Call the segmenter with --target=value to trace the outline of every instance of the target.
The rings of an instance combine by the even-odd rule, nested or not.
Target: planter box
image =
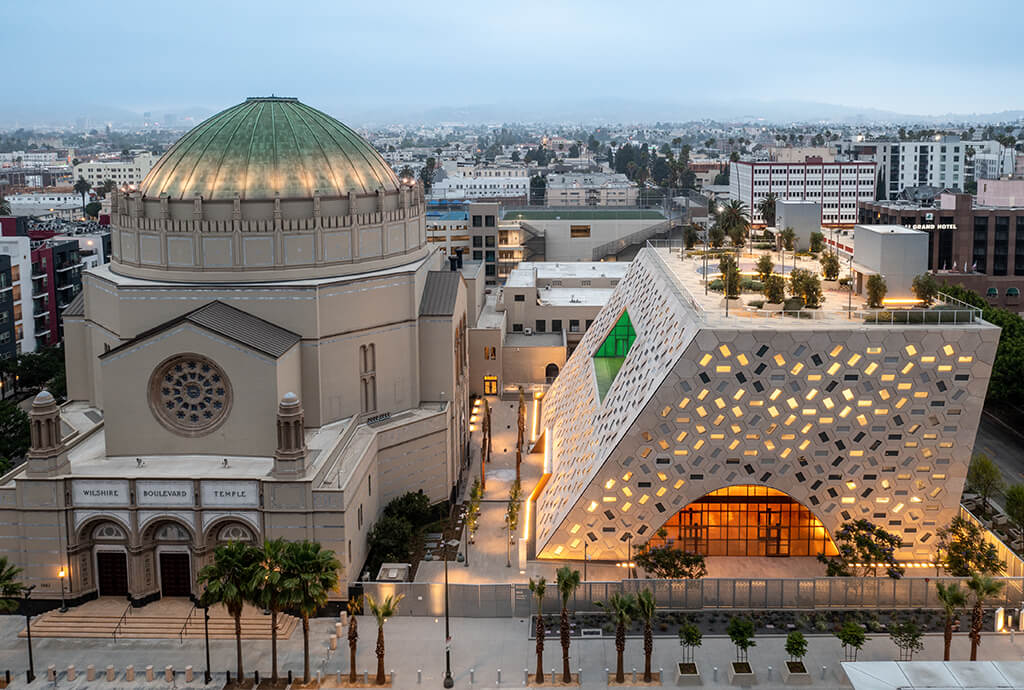
[[[783,307],[783,303],[772,303],[766,302],[762,307],[762,311],[768,311],[777,312],[782,311]]]
[[[615,680],[616,676],[616,672],[609,672],[607,676],[607,685],[610,687],[660,687],[662,682],[659,672],[652,672],[652,680],[649,682],[644,682],[642,672],[638,672],[634,683],[632,671],[624,673],[624,680],[621,684]]]
[[[786,661],[782,669],[783,680],[786,685],[812,685],[812,680],[811,676],[803,662],[794,662]]]
[[[821,283],[823,290],[837,290],[839,286],[838,280],[830,281],[832,280],[822,280]]]
[[[728,678],[731,685],[742,687],[750,687],[757,683],[756,675],[748,662],[731,662],[728,669]]]
[[[696,663],[686,663],[678,662],[676,672],[676,686],[680,687],[687,686],[697,686],[702,685],[702,680],[699,673],[699,669]]]

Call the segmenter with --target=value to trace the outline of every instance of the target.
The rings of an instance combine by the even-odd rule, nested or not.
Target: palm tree
[[[655,597],[649,589],[645,588],[637,596],[636,608],[638,616],[644,622],[644,632],[643,643],[645,659],[644,676],[644,682],[652,682],[651,662],[653,650],[653,622],[656,606]]]
[[[1000,593],[1005,583],[998,581],[990,576],[974,573],[967,584],[974,601],[970,633],[971,645],[970,661],[977,661],[977,649],[980,644],[980,637],[983,624],[984,603],[986,599]]]
[[[85,213],[86,195],[92,187],[90,183],[80,176],[77,182],[76,181],[73,187],[75,192],[80,194],[82,198],[82,206],[83,214]]]
[[[366,597],[370,608],[377,621],[378,627],[378,633],[376,647],[376,654],[378,662],[375,684],[382,685],[386,682],[384,666],[385,649],[383,627],[386,620],[397,613],[399,603],[403,598],[404,594],[389,595],[379,603],[368,593]]]
[[[349,600],[347,608],[349,622],[348,637],[350,656],[350,669],[349,678],[350,684],[356,684],[356,658],[358,638],[357,619],[357,615],[359,611],[359,604],[358,599],[354,598]]]
[[[960,589],[959,584],[946,585],[940,582],[936,582],[938,598],[945,612],[944,645],[944,661],[950,661],[950,651],[953,632],[953,620],[966,605],[967,601],[966,593]]]
[[[734,238],[744,236],[750,228],[750,218],[748,210],[745,203],[741,201],[733,199],[726,203],[717,214],[718,221],[722,228],[729,236]]]
[[[18,607],[17,599],[21,596],[24,590],[24,585],[17,579],[21,573],[21,569],[9,563],[7,557],[0,557],[0,612],[11,613],[15,611]]]
[[[777,194],[773,192],[769,192],[765,197],[758,202],[757,209],[761,214],[764,221],[767,226],[774,226],[776,218],[776,206]]]
[[[329,592],[338,586],[340,564],[331,550],[323,549],[319,543],[306,540],[287,544],[284,587],[291,592],[289,604],[298,610],[302,618],[304,665],[304,683],[310,683],[309,642],[309,618],[327,603]]]
[[[241,637],[241,617],[244,606],[251,599],[251,588],[254,570],[258,565],[260,555],[258,550],[244,543],[234,541],[218,547],[215,551],[213,563],[203,567],[198,574],[198,582],[205,587],[200,603],[205,607],[216,604],[223,604],[235,622],[237,673],[238,681],[243,682],[244,676]]]
[[[11,215],[11,207],[9,202],[0,192],[0,216],[7,216]]]
[[[613,593],[607,602],[595,602],[596,605],[608,611],[616,627],[615,645],[617,654],[616,677],[616,682],[621,684],[625,682],[623,660],[626,639],[626,629],[630,624],[635,613],[637,604],[636,599],[632,594]]]
[[[562,603],[560,625],[560,633],[563,656],[563,683],[571,683],[571,675],[569,663],[570,630],[567,605],[569,600],[579,585],[581,580],[579,570],[571,570],[568,566],[564,566],[556,571],[556,584]]]
[[[278,681],[277,624],[279,614],[290,602],[291,592],[286,586],[284,569],[286,558],[287,543],[282,539],[276,539],[265,542],[259,552],[259,560],[254,570],[251,586],[253,602],[270,611],[271,619],[272,683],[276,685]]]
[[[545,628],[543,618],[543,604],[546,588],[546,580],[543,576],[536,581],[530,578],[528,587],[537,600],[536,643],[536,650],[537,662],[535,679],[538,685],[542,684],[544,676],[543,667],[543,657]]]

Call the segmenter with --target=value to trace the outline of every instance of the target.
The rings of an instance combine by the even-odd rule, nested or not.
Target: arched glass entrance
[[[827,555],[836,555],[837,551],[824,526],[808,509],[781,491],[758,485],[738,485],[714,491],[691,503],[669,519],[649,542],[650,546],[670,545],[675,548],[708,556],[814,556],[823,552]]]

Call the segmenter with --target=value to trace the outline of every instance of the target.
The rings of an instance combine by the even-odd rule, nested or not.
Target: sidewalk
[[[162,677],[163,667],[171,663],[178,672],[175,687],[201,687],[204,656],[203,640],[188,640],[182,645],[164,640],[138,640],[113,643],[105,640],[34,640],[37,681],[30,686],[25,683],[25,640],[15,637],[24,624],[20,617],[0,617],[0,671],[10,668],[16,680],[12,687],[54,688],[46,679],[46,666],[54,663],[60,672],[56,688],[170,688]],[[522,687],[524,669],[535,670],[534,642],[528,639],[527,619],[455,619],[451,619],[453,676],[457,687]],[[386,669],[397,673],[395,688],[417,688],[417,671],[422,671],[422,687],[440,687],[444,674],[444,619],[398,617],[386,623]],[[571,670],[583,669],[583,688],[608,688],[603,669],[615,669],[614,635],[596,639],[573,640],[570,650]],[[835,636],[808,636],[809,653],[805,660],[817,688],[841,688],[834,673],[844,655]],[[708,637],[695,655],[705,687],[728,687],[727,669],[736,652],[727,637]],[[758,677],[757,687],[784,688],[779,672],[785,661],[784,636],[758,638],[748,657]],[[311,668],[333,674],[349,671],[347,641],[341,639],[337,652],[327,650],[327,637],[333,630],[334,619],[317,619],[311,622]],[[982,660],[1020,660],[1024,649],[1024,638],[1012,641],[1009,635],[986,634],[978,655]],[[373,618],[359,618],[360,641],[356,671],[373,673],[377,664],[374,652],[376,629]],[[655,638],[653,669],[664,668],[666,686],[675,685],[674,665],[680,658],[680,648],[676,639]],[[897,658],[896,650],[886,634],[871,634],[858,661],[889,661]],[[211,642],[212,664],[219,677],[212,686],[223,683],[226,669],[235,669],[234,642],[225,640]],[[247,675],[257,668],[264,677],[270,672],[269,642],[243,642]],[[302,672],[302,636],[297,634],[279,644],[280,669]],[[626,672],[643,666],[642,639],[629,637],[626,648]],[[94,663],[100,675],[107,664],[113,664],[118,671],[118,682],[85,682],[85,667]],[[930,635],[925,637],[925,651],[914,660],[941,660],[942,635]],[[562,664],[558,637],[547,640],[544,654],[546,673]],[[968,659],[969,641],[965,633],[954,635],[953,660]],[[187,664],[193,665],[199,682],[186,686],[182,671]],[[76,682],[65,681],[64,668],[73,663],[80,674]],[[124,666],[134,664],[138,673],[133,683],[123,681]],[[152,663],[158,679],[146,683],[143,668]],[[475,669],[474,682],[470,685],[470,669]],[[497,683],[498,668],[502,674],[502,684]]]

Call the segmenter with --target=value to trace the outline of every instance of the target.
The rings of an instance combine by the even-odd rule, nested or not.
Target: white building
[[[876,163],[868,162],[827,163],[823,162],[784,163],[739,161],[731,163],[729,197],[746,203],[753,224],[758,225],[765,223],[757,205],[772,191],[778,199],[815,201],[821,203],[821,225],[853,224],[857,222],[857,202],[874,200]]]
[[[1,236],[0,241],[0,254],[10,256],[12,280],[13,316],[15,324],[15,338],[17,342],[17,352],[22,353],[34,352],[37,348],[33,307],[32,262],[30,240],[27,236]]]
[[[74,181],[83,178],[94,186],[102,185],[105,180],[113,180],[117,186],[140,184],[156,162],[156,158],[151,153],[143,153],[135,156],[132,160],[92,161],[83,162],[74,167]]]
[[[546,206],[636,206],[637,186],[622,173],[592,174],[573,174],[549,175],[547,179],[546,198]]]
[[[81,195],[74,192],[41,191],[37,192],[14,193],[5,197],[10,202],[12,215],[19,216],[45,216],[69,219],[82,216],[83,204]],[[86,195],[86,203],[92,201],[94,197],[91,193]]]
[[[529,189],[529,177],[516,175],[518,176],[453,176],[433,184],[429,198],[434,200],[449,199],[495,199],[520,198],[524,200],[528,197]]]

